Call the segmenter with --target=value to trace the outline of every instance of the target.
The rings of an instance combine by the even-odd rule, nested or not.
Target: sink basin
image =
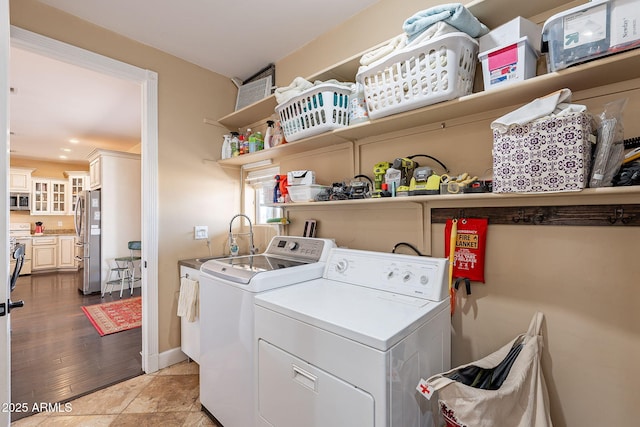
[[[196,258],[195,260],[196,262],[203,263],[205,262],[213,259],[226,258],[227,256],[222,255],[220,256],[215,256]]]

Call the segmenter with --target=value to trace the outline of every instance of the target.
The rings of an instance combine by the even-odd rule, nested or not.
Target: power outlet
[[[194,226],[194,239],[199,240],[208,238],[208,226]]]

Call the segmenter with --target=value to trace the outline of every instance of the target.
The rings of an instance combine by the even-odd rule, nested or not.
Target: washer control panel
[[[448,294],[447,274],[448,270],[448,260],[443,258],[424,257],[367,251],[354,250],[338,248],[332,251],[325,269],[325,278],[333,280],[391,292],[420,297],[435,301],[440,301],[446,298]]]
[[[275,256],[302,259],[309,262],[313,262],[324,261],[328,257],[330,249],[336,246],[333,240],[327,239],[298,237],[296,236],[274,236],[264,254]]]

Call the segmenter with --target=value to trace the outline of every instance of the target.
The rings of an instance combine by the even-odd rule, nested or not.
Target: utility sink
[[[200,263],[204,263],[210,260],[215,259],[225,258],[229,256],[222,255],[220,256],[215,256],[196,258],[195,261]]]

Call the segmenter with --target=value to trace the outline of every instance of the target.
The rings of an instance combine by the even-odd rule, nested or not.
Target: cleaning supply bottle
[[[286,143],[282,129],[281,124],[282,123],[278,120],[275,124],[272,141],[271,142],[271,146],[274,147]]]
[[[238,132],[231,132],[230,143],[232,157],[236,157],[240,154],[239,145]]]
[[[263,145],[263,136],[261,132],[257,131],[253,133],[249,136],[248,144],[249,142],[249,153],[253,153],[261,150]]]
[[[230,252],[231,256],[237,256],[239,252],[239,248],[236,239],[232,235],[230,245]]]
[[[267,124],[267,128],[265,132],[264,139],[264,149],[267,149],[273,147],[272,142],[274,130],[274,121],[268,119]]]
[[[227,135],[229,134],[223,136],[224,140],[222,145],[221,154],[221,158],[224,159],[228,159],[232,157],[231,140],[231,135]]]

